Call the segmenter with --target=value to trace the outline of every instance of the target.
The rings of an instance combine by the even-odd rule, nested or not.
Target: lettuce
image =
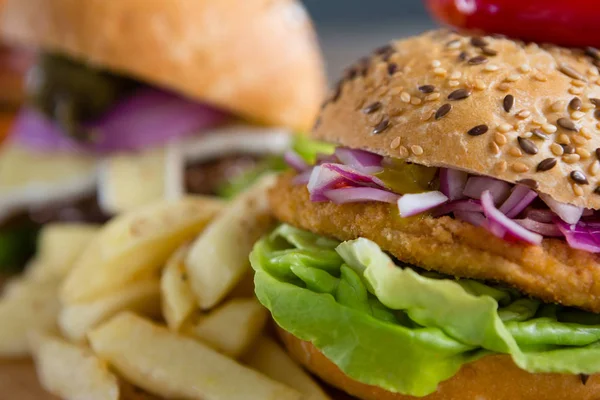
[[[590,374],[600,372],[600,325],[588,324],[596,315],[551,305],[543,305],[537,300],[524,297],[516,291],[471,280],[458,280],[437,274],[419,272],[411,266],[395,262],[374,243],[364,238],[341,243],[283,224],[271,234],[257,243],[251,255],[251,262],[255,272],[256,293],[262,304],[270,310],[276,322],[284,329],[301,339],[312,343],[345,373],[355,380],[407,395],[424,396],[435,391],[438,384],[454,375],[463,365],[491,353],[509,354],[516,364],[527,371]]]

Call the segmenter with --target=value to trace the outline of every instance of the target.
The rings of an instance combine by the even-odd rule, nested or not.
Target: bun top
[[[18,44],[66,54],[81,61],[179,92],[189,97],[211,103],[256,121],[299,129],[310,128],[324,94],[325,81],[320,53],[309,17],[297,0],[137,0],[117,1],[95,0],[5,0],[0,28],[7,39]]]
[[[600,164],[598,160],[600,153],[600,52],[592,48],[582,50],[523,43],[502,38],[472,36],[446,31],[433,31],[409,39],[391,42],[349,68],[325,104],[313,132],[316,138],[354,148],[359,148],[429,166],[451,167],[512,182],[523,180],[559,201],[592,208],[600,208]]]

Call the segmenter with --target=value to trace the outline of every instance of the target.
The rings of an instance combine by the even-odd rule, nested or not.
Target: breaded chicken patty
[[[270,199],[273,212],[280,221],[320,234],[343,240],[350,240],[362,237],[375,241],[384,250],[401,260],[429,270],[459,277],[502,282],[514,287],[529,295],[551,302],[578,307],[595,312],[600,312],[600,259],[598,255],[570,248],[564,241],[545,238],[541,246],[514,243],[495,237],[485,229],[448,217],[435,218],[425,215],[404,219],[399,217],[397,206],[373,202],[338,205],[330,202],[320,203],[310,201],[306,185],[295,185],[291,182],[292,174],[283,176],[271,191]]]

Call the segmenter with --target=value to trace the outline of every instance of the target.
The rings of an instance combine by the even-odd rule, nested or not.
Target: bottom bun
[[[424,397],[415,397],[390,392],[378,387],[364,384],[350,378],[310,343],[301,340],[281,329],[277,330],[290,355],[310,371],[329,384],[363,400],[531,400],[572,400],[600,400],[600,374],[590,376],[585,385],[580,375],[558,374],[531,374],[517,367],[508,355],[492,355],[463,366],[456,375],[440,384],[436,392]]]

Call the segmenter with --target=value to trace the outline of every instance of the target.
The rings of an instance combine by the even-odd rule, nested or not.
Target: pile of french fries
[[[266,331],[268,312],[255,300],[248,256],[255,241],[272,228],[274,222],[269,215],[266,193],[275,178],[268,175],[230,204],[208,197],[190,197],[159,203],[120,215],[102,227],[72,224],[48,225],[42,232],[37,256],[22,276],[8,283],[0,295],[0,358],[33,357],[41,384],[51,393],[64,399],[107,400],[147,398],[248,400],[327,399],[327,395],[284,351]]]

